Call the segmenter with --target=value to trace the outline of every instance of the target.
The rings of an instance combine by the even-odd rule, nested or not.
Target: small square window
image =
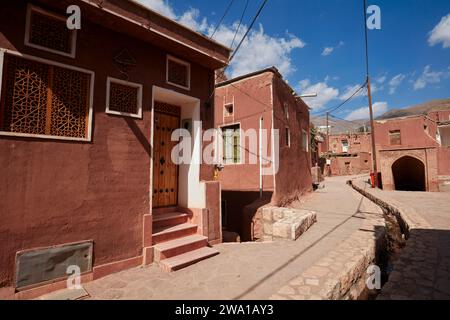
[[[190,90],[190,64],[184,61],[178,59],[171,56],[167,56],[167,77],[166,81],[170,84],[184,89]]]
[[[138,118],[142,118],[142,85],[121,80],[112,78],[108,78],[107,83],[107,98],[106,113],[111,114],[133,117]]]
[[[76,42],[76,30],[68,30],[66,23],[67,17],[53,13],[31,5],[29,5],[27,11],[25,34],[25,45],[58,54],[75,58]]]
[[[400,130],[392,130],[394,131],[389,131],[390,145],[401,145],[401,134]]]
[[[224,108],[225,108],[225,117],[228,117],[233,116],[234,110],[234,105],[232,104],[226,104]]]

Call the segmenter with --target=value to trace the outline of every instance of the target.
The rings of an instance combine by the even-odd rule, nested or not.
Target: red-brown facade
[[[214,126],[213,105],[209,98],[214,89],[214,70],[225,65],[229,54],[229,50],[165,18],[130,1],[103,1],[101,7],[93,1],[32,1],[33,5],[63,16],[67,7],[73,4],[81,6],[82,26],[77,32],[75,56],[69,57],[24,45],[28,1],[3,2],[0,14],[0,47],[3,58],[10,55],[41,60],[43,64],[52,63],[88,70],[92,76],[92,94],[91,137],[83,141],[4,135],[0,135],[0,201],[0,295],[11,297],[14,293],[15,255],[19,251],[87,240],[93,241],[93,272],[87,275],[86,281],[124,268],[152,262],[152,160],[153,100],[167,98],[170,103],[183,96],[198,102],[199,116],[205,130]],[[213,182],[213,166],[201,165],[196,184],[205,183],[205,204],[188,208],[200,214],[194,216],[211,242],[221,241],[220,214],[220,188],[217,182]],[[142,87],[142,117],[130,117],[105,113],[108,77],[135,82]],[[168,54],[189,63],[190,69],[190,89],[184,89],[168,83],[166,69]],[[134,61],[124,69],[115,58],[123,52]],[[201,220],[206,211],[210,215],[207,221]],[[55,285],[47,285],[46,290],[56,289]],[[3,88],[8,80],[3,76]]]

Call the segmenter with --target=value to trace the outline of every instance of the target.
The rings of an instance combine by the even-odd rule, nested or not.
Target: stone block
[[[272,212],[273,208],[271,207],[267,207],[262,209],[262,213],[263,221],[272,222],[273,220],[273,214]]]
[[[276,208],[272,210],[273,214],[273,221],[278,221],[284,218],[284,211],[287,209],[283,208]]]
[[[307,214],[294,214],[283,219],[282,219],[274,224],[272,230],[274,238],[278,238],[290,240],[296,240],[313,225],[316,221],[316,212],[310,212]]]

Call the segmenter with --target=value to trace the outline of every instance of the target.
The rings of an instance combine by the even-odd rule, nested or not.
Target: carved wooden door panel
[[[179,107],[157,102],[155,102],[154,126],[153,175],[153,208],[175,206],[178,204],[178,166],[173,163],[171,156],[172,150],[179,143],[175,141],[171,141],[171,136],[174,131],[180,127],[180,111]]]

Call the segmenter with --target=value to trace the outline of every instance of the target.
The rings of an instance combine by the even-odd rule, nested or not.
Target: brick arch
[[[406,155],[401,157],[394,161],[391,167],[392,173],[394,180],[395,189],[401,191],[426,191],[426,164],[421,160],[418,157]]]

